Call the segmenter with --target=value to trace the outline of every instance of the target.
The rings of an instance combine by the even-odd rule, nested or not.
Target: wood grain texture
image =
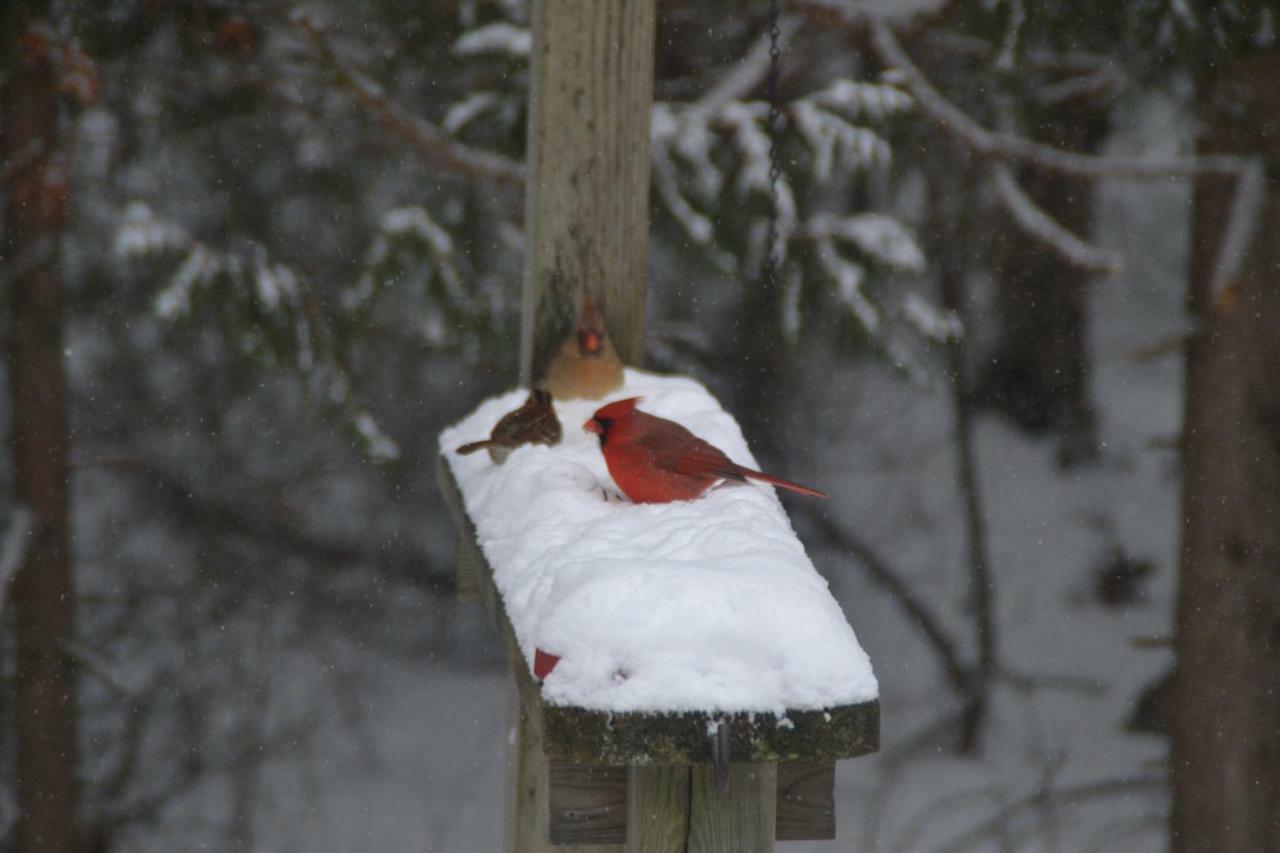
[[[877,751],[879,744],[879,706],[876,700],[824,710],[786,712],[785,722],[773,713],[733,714],[695,712],[663,714],[635,713],[605,713],[574,707],[548,706],[544,709],[547,750],[554,759],[582,764],[599,763],[614,765],[645,764],[706,764],[712,761],[710,742],[706,734],[709,721],[725,720],[729,723],[732,759],[744,762],[816,761],[851,758]]]
[[[587,766],[550,762],[548,769],[549,797],[549,838],[556,845],[619,844],[626,840],[628,795],[628,769],[623,767]]]
[[[484,600],[483,586],[480,575],[481,570],[475,558],[476,550],[473,543],[464,542],[460,540],[457,544],[455,570],[455,591],[460,600],[468,602],[480,602]]]
[[[778,783],[776,839],[780,841],[798,841],[832,839],[836,838],[835,799],[835,762],[789,762],[778,765]]]
[[[688,842],[691,768],[684,766],[633,766],[629,767],[627,853],[685,853]]]
[[[777,790],[777,766],[773,764],[735,764],[730,767],[729,789],[723,793],[716,792],[714,767],[698,765],[691,770],[690,793],[688,853],[768,853],[775,850]]]
[[[534,0],[526,207],[526,264],[523,296],[521,378],[525,384],[541,376],[556,345],[570,332],[580,296],[589,293],[603,314],[606,326],[624,363],[639,364],[643,354],[645,283],[648,260],[650,134],[654,65],[655,0]]]
[[[516,706],[518,717],[518,731],[516,745],[517,758],[515,788],[513,795],[515,806],[515,833],[511,847],[518,853],[551,853],[555,850],[549,839],[547,791],[546,777],[547,763],[542,747],[541,716],[536,708],[531,708],[523,701]]]

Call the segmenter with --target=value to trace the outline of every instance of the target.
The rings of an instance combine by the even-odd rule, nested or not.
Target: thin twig
[[[1088,177],[1152,181],[1206,174],[1240,175],[1247,164],[1246,158],[1228,155],[1181,157],[1166,159],[1109,157],[1076,153],[1033,141],[1011,134],[988,130],[980,125],[938,91],[909,57],[891,28],[873,17],[869,22],[872,46],[883,63],[897,70],[924,113],[969,149],[984,157],[1027,162],[1049,171]]]
[[[1106,687],[1096,678],[1066,674],[1042,673],[1025,673],[1003,668],[995,672],[995,678],[1024,693],[1028,693],[1037,689],[1053,689],[1071,692],[1089,696],[1100,696],[1106,693]]]
[[[1024,192],[1007,164],[993,163],[989,171],[997,196],[1018,225],[1029,234],[1043,242],[1069,264],[1111,276],[1124,270],[1124,260],[1120,253],[1088,243],[1057,221]]]
[[[799,511],[821,535],[837,547],[847,552],[863,566],[873,581],[883,588],[899,605],[908,617],[921,631],[929,646],[933,648],[953,689],[964,696],[969,690],[970,676],[969,669],[961,660],[957,651],[957,643],[951,638],[927,603],[915,595],[907,581],[865,541],[855,533],[844,528],[810,504],[806,504]]]
[[[294,16],[294,22],[307,36],[314,49],[363,107],[383,124],[433,162],[455,171],[508,184],[521,184],[524,179],[524,166],[503,156],[470,147],[450,139],[440,128],[413,114],[389,99],[380,85],[344,61],[337,53],[321,29],[305,13]]]
[[[1260,218],[1259,213],[1265,198],[1265,169],[1261,157],[1245,158],[1237,177],[1235,198],[1224,229],[1210,284],[1210,304],[1218,305],[1223,294],[1239,274],[1240,267]]]
[[[138,692],[125,683],[102,656],[79,640],[67,639],[62,641],[62,647],[64,652],[84,667],[86,671],[95,676],[114,693],[123,698],[128,699],[138,698]]]
[[[1231,155],[1210,155],[1166,159],[1109,157],[1070,152],[1011,134],[991,131],[978,124],[937,90],[904,50],[892,28],[874,16],[869,21],[870,43],[883,63],[898,70],[923,111],[971,151],[987,159],[1012,159],[1050,171],[1076,176],[1144,181],[1193,178],[1200,175],[1224,175],[1236,178],[1236,191],[1215,265],[1210,291],[1215,302],[1238,274],[1242,260],[1255,233],[1264,196],[1265,173],[1260,158]],[[1020,220],[1022,225],[1035,224],[1044,232],[1029,229],[1061,252],[1070,245],[1063,234],[1044,229],[1051,218]],[[1063,254],[1067,259],[1085,249],[1082,244]],[[1033,203],[1023,210],[1023,214],[1036,212]]]
[[[1167,789],[1168,779],[1162,776],[1142,776],[1111,779],[1052,790],[1040,789],[1027,797],[1012,803],[936,850],[935,853],[957,853],[977,846],[1003,831],[1013,819],[1028,811],[1041,808],[1047,798],[1073,805],[1085,801],[1138,792],[1160,793]]]
[[[987,711],[987,702],[992,680],[997,670],[997,628],[995,592],[987,539],[986,517],[973,434],[973,406],[969,384],[967,337],[951,336],[945,346],[951,394],[957,481],[964,509],[970,582],[970,603],[974,617],[973,625],[977,659],[971,680],[969,713],[962,734],[961,751],[974,752],[978,748]],[[928,214],[934,235],[939,287],[943,307],[965,323],[966,279],[969,271],[966,249],[973,241],[969,231],[973,220],[961,206],[971,196],[977,172],[961,165],[955,184],[942,185],[941,179],[932,180]]]

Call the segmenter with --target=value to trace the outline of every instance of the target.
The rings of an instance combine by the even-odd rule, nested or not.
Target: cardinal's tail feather
[[[457,448],[455,452],[461,455],[467,455],[488,447],[495,443],[491,438],[485,440],[469,443]]]
[[[775,486],[788,489],[806,495],[825,498],[830,496],[826,493],[785,479],[736,465],[735,472],[747,478],[763,481]]]

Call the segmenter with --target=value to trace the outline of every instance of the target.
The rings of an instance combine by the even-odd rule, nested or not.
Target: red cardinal
[[[597,434],[609,470],[620,489],[635,503],[658,503],[691,500],[701,495],[718,481],[755,479],[807,495],[827,497],[826,493],[732,463],[724,452],[694,435],[678,423],[636,410],[639,397],[616,401],[601,408],[584,425],[584,429]]]

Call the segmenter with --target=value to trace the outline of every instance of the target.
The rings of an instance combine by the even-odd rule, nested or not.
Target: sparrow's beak
[[[598,421],[593,418],[587,420],[583,425],[583,430],[589,432],[594,433],[598,435],[602,434],[602,428]]]

